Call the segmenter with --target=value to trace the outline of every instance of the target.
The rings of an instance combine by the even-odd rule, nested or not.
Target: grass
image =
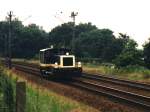
[[[131,80],[139,81],[150,82],[150,70],[147,69],[143,67],[139,66],[129,66],[125,68],[121,68],[119,69],[112,67],[104,66],[99,64],[98,66],[98,64],[96,65],[88,63],[84,63],[83,66],[83,70],[86,72],[98,74],[103,74],[117,77]]]
[[[99,112],[95,109],[93,109],[93,108],[78,102],[70,99],[66,97],[62,96],[59,95],[39,85],[37,85],[27,81],[27,80],[22,77],[15,74],[11,71],[5,69],[4,71],[6,75],[7,75],[12,78],[12,79],[15,85],[16,80],[28,82],[26,84],[26,98],[27,96],[26,103],[26,112]]]
[[[0,67],[0,103],[1,103],[0,107],[0,111],[4,111],[7,112],[9,111],[14,112],[15,108],[15,107],[14,95],[15,97],[14,92],[13,90],[15,89],[14,86],[13,81],[6,75],[5,74],[3,71],[2,67]]]
[[[27,112],[68,112],[75,108],[76,108],[78,107],[72,104],[74,103],[69,103],[65,102],[65,100],[63,101],[58,97],[51,93],[50,93],[47,91],[40,88],[40,90],[39,91],[34,89],[30,87],[28,87],[27,90]]]

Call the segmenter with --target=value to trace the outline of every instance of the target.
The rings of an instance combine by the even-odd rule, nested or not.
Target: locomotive
[[[79,76],[82,74],[82,69],[81,62],[76,62],[75,55],[71,54],[69,54],[71,50],[66,48],[56,48],[50,47],[52,48],[41,49],[39,53],[40,67],[40,71],[43,77],[44,76],[49,76],[51,75],[61,77],[61,76],[65,77],[66,75],[66,77]]]

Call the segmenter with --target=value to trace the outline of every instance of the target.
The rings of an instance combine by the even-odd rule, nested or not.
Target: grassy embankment
[[[61,96],[39,85],[33,84],[32,82],[28,82],[27,80],[22,77],[17,77],[19,76],[15,74],[10,71],[5,69],[3,72],[5,74],[9,77],[11,76],[14,92],[15,90],[15,86],[14,86],[16,81],[18,80],[27,82],[26,94],[27,96],[26,111],[29,112],[96,112],[98,111],[81,103],[79,103],[75,101],[70,99],[63,96]]]
[[[83,64],[83,69],[85,72],[99,74],[103,74],[111,76],[119,77],[120,78],[132,80],[137,81],[150,82],[150,70],[147,69],[143,67],[135,66],[129,66],[125,68],[122,68],[118,69],[100,65],[96,65],[88,63],[84,63],[86,64]]]

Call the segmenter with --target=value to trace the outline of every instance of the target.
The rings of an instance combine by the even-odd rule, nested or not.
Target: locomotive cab
[[[54,75],[69,76],[67,75],[71,76],[74,75],[72,76],[77,76],[81,75],[82,71],[82,69],[81,62],[77,62],[76,64],[75,56],[69,54],[69,50],[64,48],[60,49],[46,48],[48,49],[44,49],[40,50],[40,68],[41,74],[46,75]]]

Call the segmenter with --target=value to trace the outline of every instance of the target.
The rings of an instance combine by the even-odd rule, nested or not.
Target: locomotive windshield
[[[71,57],[64,57],[63,60],[63,66],[73,66],[73,58]]]

